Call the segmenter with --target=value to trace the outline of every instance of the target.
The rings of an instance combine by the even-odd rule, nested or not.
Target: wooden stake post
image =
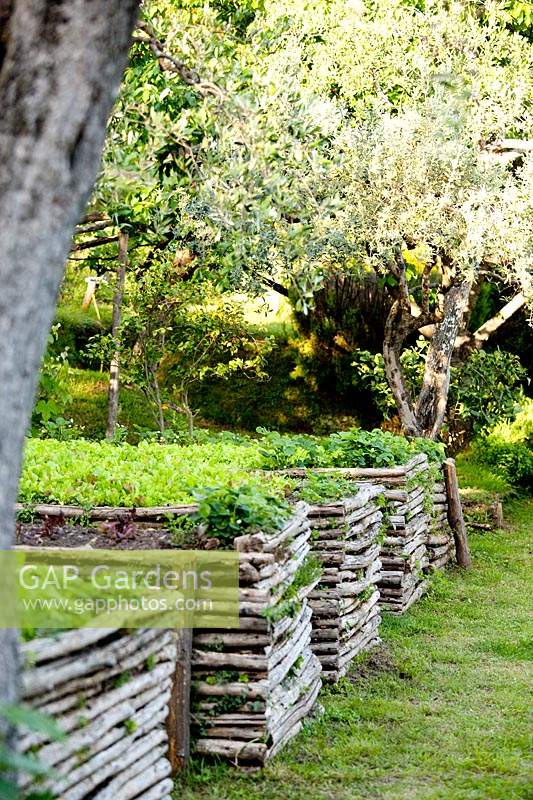
[[[190,701],[191,679],[192,629],[182,629],[177,631],[177,654],[176,667],[173,680],[167,722],[167,728],[169,740],[169,750],[168,757],[174,774],[185,767],[190,755]]]
[[[443,465],[443,469],[445,480],[448,505],[448,521],[454,536],[456,555],[458,565],[466,569],[470,569],[472,564],[467,537],[467,533],[462,511],[455,463],[454,459],[449,458],[444,461]]]

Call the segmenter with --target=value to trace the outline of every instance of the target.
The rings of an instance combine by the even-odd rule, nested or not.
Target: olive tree
[[[385,283],[392,300],[384,328],[383,353],[386,373],[404,429],[410,435],[438,436],[446,410],[451,358],[471,294],[483,271],[491,271],[529,296],[531,292],[531,267],[533,263],[533,242],[527,221],[531,213],[531,170],[529,162],[511,174],[505,166],[486,157],[476,142],[477,130],[471,125],[469,102],[459,105],[453,102],[454,95],[444,91],[419,108],[386,115],[343,131],[337,145],[344,153],[343,163],[330,171],[330,181],[342,196],[342,207],[328,224],[336,226],[346,236],[346,249],[355,257],[360,270],[373,270]],[[428,324],[435,326],[426,355],[424,376],[418,397],[410,398],[399,358],[409,337]]]
[[[246,117],[219,131],[199,190],[215,231],[214,236],[233,252],[232,275],[240,273],[291,294],[304,312],[313,309],[314,295],[338,273],[366,290],[350,294],[357,304],[369,297],[384,319],[374,316],[375,327],[380,329],[387,375],[405,433],[437,438],[445,416],[451,355],[460,342],[481,345],[490,332],[531,297],[531,143],[524,139],[531,126],[531,49],[524,38],[507,30],[489,3],[481,18],[462,3],[429,2],[424,10],[399,0],[384,4],[354,2],[310,3],[314,14],[293,0],[271,6],[265,17],[269,32],[256,27],[256,46],[248,54],[255,95]],[[462,330],[481,282],[496,276],[515,293],[497,317],[471,337]],[[411,397],[402,373],[400,356],[405,344],[420,330],[431,338],[422,385],[417,397]]]

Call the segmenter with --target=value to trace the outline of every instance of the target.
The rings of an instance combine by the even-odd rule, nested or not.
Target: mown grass
[[[505,509],[511,526],[508,530],[470,535],[474,567],[468,574],[453,568],[435,577],[430,593],[401,619],[386,614],[383,625],[383,648],[363,660],[339,686],[322,694],[324,713],[317,721],[307,724],[303,733],[259,774],[243,774],[223,763],[212,765],[194,759],[187,774],[176,782],[176,800],[295,800],[305,796],[313,800],[354,800],[373,797],[388,800],[511,800],[533,796],[528,748],[531,744],[528,725],[528,691],[531,685],[531,587],[528,558],[533,502],[514,499]],[[486,474],[481,481],[483,490],[493,478]]]

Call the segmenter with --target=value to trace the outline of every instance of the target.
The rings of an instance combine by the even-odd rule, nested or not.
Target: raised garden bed
[[[396,613],[404,613],[424,592],[427,587],[427,582],[424,574],[429,564],[426,544],[428,535],[430,519],[427,492],[427,483],[429,479],[429,464],[426,456],[422,454],[415,457],[404,466],[392,469],[388,475],[386,469],[375,479],[386,488],[385,495],[388,505],[388,526],[381,550],[382,572],[379,586],[381,594],[380,603],[383,608]]]
[[[297,503],[291,517],[274,533],[255,533],[235,537],[231,546],[240,552],[240,628],[235,630],[199,630],[195,632],[192,665],[195,683],[194,737],[196,752],[228,757],[237,763],[262,764],[299,731],[303,719],[312,709],[321,686],[320,663],[311,650],[311,610],[306,597],[319,579],[319,565],[310,562],[310,530],[307,504]],[[18,524],[18,546],[87,547],[113,549],[148,549],[180,546],[213,549],[224,543],[201,530],[187,530],[185,542],[169,529],[168,516],[188,516],[198,508],[192,505],[134,509],[101,507],[88,510],[78,507],[37,505],[28,510],[18,507],[23,517],[31,514],[32,519]]]
[[[170,777],[171,765],[167,757],[169,741],[166,725],[173,676],[176,666],[176,632],[159,629],[128,631],[101,628],[73,630],[23,643],[22,650],[25,666],[22,673],[22,698],[31,707],[54,717],[68,737],[60,741],[49,741],[44,734],[33,733],[25,735],[19,744],[21,752],[34,752],[54,773],[54,777],[39,784],[39,791],[47,789],[52,796],[66,800],[134,800],[170,800],[173,782]],[[31,779],[21,776],[21,788],[30,789]]]
[[[436,530],[431,524],[434,495],[432,486],[435,471],[444,458],[444,447],[440,444],[423,439],[410,440],[381,430],[367,431],[353,429],[323,437],[282,435],[276,432],[264,432],[261,453],[264,468],[285,476],[305,479],[310,476],[328,475],[339,480],[369,481],[376,485],[383,485],[386,491],[388,526],[381,550],[382,572],[379,584],[381,607],[395,613],[403,613],[425,590],[427,583],[425,573],[430,569],[429,545],[435,568],[443,564],[449,552],[447,531]],[[441,500],[442,491],[435,494]]]
[[[168,753],[173,744],[167,728],[172,687],[176,669],[178,632],[158,629],[121,630],[110,628],[83,629],[52,632],[44,638],[36,638],[23,644],[24,665],[22,673],[23,699],[28,705],[53,717],[67,736],[66,741],[52,742],[37,734],[28,735],[21,741],[21,750],[35,752],[45,765],[53,769],[55,777],[44,784],[52,796],[68,800],[107,800],[114,798],[153,800],[169,800],[173,784]],[[170,509],[119,509],[103,507],[90,510],[79,507],[42,504],[28,507],[18,506],[17,547],[120,549],[164,549],[172,546],[171,534],[156,524]],[[177,506],[171,509],[174,516],[192,512],[195,506]],[[28,788],[30,778],[22,779],[22,787]]]
[[[322,664],[323,678],[334,682],[344,675],[355,656],[379,642],[379,627],[380,621],[378,581],[381,573],[380,546],[379,538],[383,515],[375,500],[384,493],[381,487],[361,484],[356,495],[336,502],[316,504],[310,507],[309,516],[313,552],[322,563],[323,573],[320,582],[310,595],[310,603],[313,613],[313,630],[311,648]]]
[[[432,500],[428,493],[430,482],[430,470],[426,454],[417,454],[404,465],[379,468],[300,468],[281,470],[287,476],[303,478],[312,473],[334,475],[350,480],[368,482],[385,488],[387,527],[381,549],[382,570],[378,585],[380,592],[379,602],[382,608],[397,613],[403,613],[422,595],[428,584],[424,573],[429,564],[426,544],[428,536]]]
[[[321,686],[320,663],[311,650],[311,610],[307,597],[319,578],[319,572],[310,559],[310,530],[307,504],[299,503],[294,510],[294,514],[278,533],[270,535],[259,533],[235,538],[235,546],[240,554],[240,629],[236,631],[211,630],[194,632],[192,667],[193,689],[193,715],[196,737],[195,749],[197,753],[226,757],[238,764],[262,764],[281,749],[301,728],[302,721],[312,710]]]
[[[193,514],[197,505],[187,504],[173,506],[142,508],[127,508],[99,507],[88,509],[78,506],[46,504],[23,505],[17,503],[16,545],[24,547],[48,547],[138,550],[168,549],[176,546],[173,534],[167,519]],[[201,537],[191,537],[190,546],[201,549],[204,543]]]

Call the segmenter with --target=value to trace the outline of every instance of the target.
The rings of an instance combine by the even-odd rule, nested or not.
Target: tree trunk
[[[443,423],[447,406],[450,377],[450,364],[457,336],[468,301],[471,285],[467,280],[459,285],[450,287],[445,297],[443,319],[437,326],[431,341],[426,361],[422,387],[415,408],[415,415],[421,435],[431,439],[437,439]]]
[[[194,434],[194,419],[195,415],[191,408],[189,403],[188,392],[187,390],[184,390],[181,395],[180,400],[180,404],[182,408],[186,418],[189,437],[192,439]]]
[[[128,253],[128,235],[121,231],[119,235],[119,246],[117,280],[113,301],[112,325],[113,353],[111,358],[108,397],[108,419],[106,433],[106,438],[110,439],[114,436],[118,414],[119,400],[120,358],[120,350],[121,344],[120,339],[121,317]]]
[[[161,434],[164,434],[166,428],[163,407],[160,390],[156,367],[151,370],[153,380],[153,384],[154,394],[157,411],[157,418],[159,429]]]
[[[384,366],[387,379],[396,404],[399,417],[405,434],[411,436],[421,436],[421,430],[414,412],[412,399],[406,385],[400,362],[400,357],[403,345],[408,335],[419,326],[419,321],[412,317],[408,311],[402,306],[401,302],[397,300],[393,305],[386,320],[383,347]]]
[[[138,0],[14,0],[1,4],[0,63],[0,255],[0,499],[0,549],[10,548],[13,534],[13,515],[23,448],[41,362],[74,227],[85,207],[99,165],[107,118],[118,89],[137,12]],[[17,659],[14,632],[0,630],[0,700],[15,700],[17,692]]]

